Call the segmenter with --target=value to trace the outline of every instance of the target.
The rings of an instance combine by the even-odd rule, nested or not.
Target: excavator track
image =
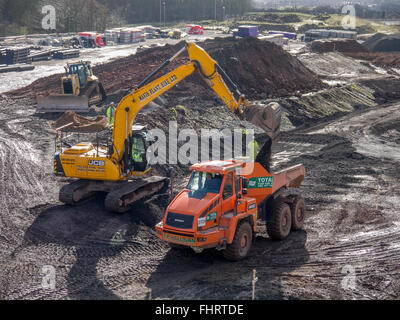
[[[106,210],[119,213],[123,213],[129,210],[131,204],[135,202],[145,198],[153,195],[159,192],[164,189],[165,190],[169,185],[169,179],[165,177],[153,176],[154,177],[144,178],[126,182],[119,188],[109,193],[108,194],[105,201],[105,206]]]
[[[86,180],[79,180],[72,183],[66,185],[61,188],[59,195],[59,200],[64,203],[70,205],[75,205],[79,203],[81,201],[90,197],[95,193],[90,191],[89,190],[89,189],[91,182]]]

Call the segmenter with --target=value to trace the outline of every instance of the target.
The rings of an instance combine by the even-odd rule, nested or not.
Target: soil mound
[[[57,121],[53,122],[51,126],[54,130],[58,130],[70,132],[85,133],[94,133],[99,132],[105,130],[108,126],[108,122],[106,117],[100,116],[93,120],[91,120],[79,115],[72,111],[68,111],[62,115]]]
[[[400,53],[394,53],[374,52],[370,52],[368,53],[346,53],[346,55],[356,59],[364,60],[368,61],[377,66],[389,69],[392,68],[400,68]]]
[[[390,35],[379,33],[373,36],[363,43],[363,45],[371,51],[374,52],[400,52],[400,34],[394,34]]]
[[[306,67],[297,59],[275,44],[254,39],[217,38],[213,40],[208,40],[200,44],[221,66],[239,87],[241,91],[251,99],[263,99],[271,97],[291,95],[297,91],[309,91],[321,89],[325,86],[316,75]],[[150,72],[154,70],[183,47],[186,43],[182,42],[174,46],[168,45],[164,47],[152,48],[134,55],[95,67],[94,72],[101,80],[108,94],[111,94],[123,88],[132,88],[145,78]],[[167,93],[166,97],[194,96],[214,99],[216,96],[198,75],[194,74]],[[57,92],[59,85],[59,75],[54,75],[37,81],[27,87],[14,91],[8,94],[36,97],[35,95]],[[170,65],[161,75],[187,62],[188,56],[183,54]]]
[[[311,43],[310,49],[315,52],[321,53],[338,51],[336,52],[369,52],[363,45],[359,44],[356,40],[350,39],[334,39],[332,40],[316,40]]]

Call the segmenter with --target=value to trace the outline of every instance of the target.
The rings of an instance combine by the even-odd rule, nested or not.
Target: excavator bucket
[[[37,100],[38,105],[37,106],[37,112],[50,113],[63,113],[67,111],[82,112],[89,112],[89,100],[87,96],[82,96],[66,95],[60,94],[62,95],[52,95],[45,97],[39,97]]]
[[[267,105],[250,105],[245,108],[242,117],[242,119],[247,121],[259,127],[265,131],[270,138],[273,143],[279,139],[282,114],[282,110],[279,104],[274,102]]]

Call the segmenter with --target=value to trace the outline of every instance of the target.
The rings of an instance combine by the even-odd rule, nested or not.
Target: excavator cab
[[[144,133],[138,133],[133,135],[132,140],[132,154],[133,170],[137,172],[145,172],[148,168],[148,162],[146,156],[147,144]]]
[[[147,151],[149,147],[146,137],[148,137],[144,126],[137,125],[132,127],[132,134],[130,139],[126,141],[128,153],[125,153],[126,171],[138,173],[136,174],[139,175],[146,172],[150,169],[149,164],[147,158]]]

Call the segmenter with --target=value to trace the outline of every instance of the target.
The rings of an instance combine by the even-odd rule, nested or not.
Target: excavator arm
[[[258,106],[248,106],[248,101],[229,77],[219,66],[216,61],[211,58],[208,53],[194,43],[187,43],[186,46],[151,74],[144,80],[129,94],[123,98],[116,109],[113,136],[113,150],[111,159],[119,163],[123,158],[125,150],[126,140],[132,135],[132,126],[138,113],[149,103],[175,86],[180,82],[192,74],[197,70],[205,81],[231,110],[240,117],[247,113],[251,122],[259,126],[263,127],[263,120],[259,119],[258,115],[262,118],[268,118],[268,125],[264,128],[273,141],[279,130],[280,114],[279,108],[272,107],[259,109]],[[190,62],[149,83],[152,78],[186,50],[188,51]],[[227,80],[235,92],[231,91],[224,80],[223,77]]]

